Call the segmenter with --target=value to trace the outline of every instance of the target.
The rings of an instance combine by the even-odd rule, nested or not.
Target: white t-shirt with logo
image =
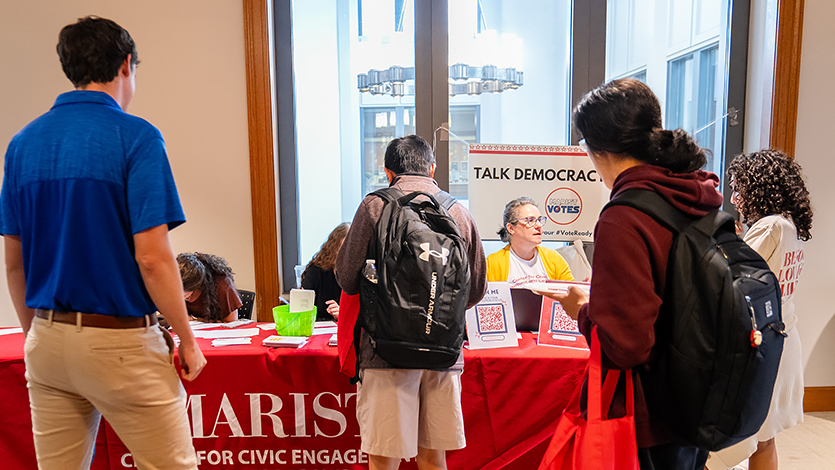
[[[539,254],[539,250],[535,250],[535,256],[530,260],[525,260],[518,256],[511,247],[510,251],[509,268],[507,281],[510,287],[519,287],[529,283],[536,283],[545,282],[549,280],[547,272]]]

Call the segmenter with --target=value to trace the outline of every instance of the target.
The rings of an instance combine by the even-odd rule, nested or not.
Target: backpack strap
[[[441,190],[434,195],[435,199],[441,207],[442,207],[448,212],[457,201],[453,196],[445,191]]]
[[[613,199],[608,202],[601,211],[601,214],[607,209],[613,206],[622,205],[634,208],[648,215],[674,233],[679,233],[698,220],[688,217],[681,211],[677,209],[665,199],[655,192],[650,190],[633,188],[634,189],[628,189],[620,193]]]
[[[393,202],[396,201],[405,195],[403,192],[396,188],[392,187],[385,187],[387,188],[382,188],[369,194],[374,195],[383,199],[385,203]]]
[[[398,189],[393,187],[386,187],[370,193],[370,195],[374,195],[383,199],[385,203],[388,203],[397,201],[404,204],[419,196],[424,195],[434,202],[440,207],[442,207],[448,212],[453,205],[458,201],[446,191],[441,190],[433,195],[429,193],[418,191],[411,192],[407,195]],[[402,198],[406,198],[405,200],[401,201]]]

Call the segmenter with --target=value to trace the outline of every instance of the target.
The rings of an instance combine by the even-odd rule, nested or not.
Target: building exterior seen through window
[[[333,0],[292,3],[293,70],[294,74],[299,251],[300,263],[307,263],[336,224],[351,220],[363,196],[387,184],[383,168],[384,149],[391,139],[415,132],[415,88],[415,0]],[[468,143],[569,145],[572,64],[572,9],[579,0],[448,0],[449,138],[449,192],[468,205]],[[699,144],[712,151],[706,168],[722,176],[724,161],[725,74],[729,41],[728,0],[608,0],[605,24],[590,26],[606,30],[605,80],[630,77],[646,82],[660,98],[666,128],[681,127],[697,136]],[[436,132],[435,138],[446,138],[445,132]],[[486,232],[499,227],[479,227]]]
[[[727,20],[729,8],[729,0],[607,0],[606,80],[629,77],[637,79],[649,85],[661,101],[665,129],[682,128],[694,135],[700,146],[709,150],[705,169],[717,173],[721,178],[724,171],[724,110],[726,106],[725,87],[727,47],[730,32]]]

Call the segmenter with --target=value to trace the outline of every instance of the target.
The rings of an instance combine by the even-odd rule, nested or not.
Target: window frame
[[[288,165],[283,160],[296,157],[293,132],[293,113],[288,122],[287,108],[292,109],[292,88],[286,93],[288,82],[292,86],[292,65],[290,31],[291,0],[243,0],[250,143],[250,157],[256,289],[258,293],[258,319],[266,321],[271,305],[279,305],[284,279],[295,279],[291,264],[288,273],[286,260],[298,253],[298,220],[292,216],[297,207],[294,165]],[[803,2],[773,0],[778,4],[778,23],[775,33],[776,47],[769,143],[793,156],[795,142],[803,11]],[[750,13],[750,0],[733,0],[729,19],[735,26],[730,39],[729,70],[726,80],[728,92],[727,109],[736,109],[737,125],[724,126],[726,155],[734,155],[733,149],[741,149],[744,136],[745,91],[747,62],[748,22],[739,20]],[[605,26],[605,0],[579,0],[572,6],[572,37],[574,44],[574,56],[570,73],[572,77],[571,102],[576,102],[582,94],[601,83],[602,79],[592,81],[590,72],[577,67],[582,62],[590,63],[594,54],[601,68],[605,68],[605,28],[601,38],[582,37],[582,30],[590,31],[589,20],[585,21],[585,28],[577,21],[594,15],[590,5],[598,5],[596,11]],[[432,0],[428,16],[431,20],[433,7],[446,6],[446,1]],[[448,167],[442,167],[444,180],[448,181]],[[278,243],[277,226],[282,235],[280,250]],[[729,194],[726,189],[725,200],[728,209]],[[268,89],[275,80],[275,89]],[[588,56],[576,57],[586,51]],[[433,120],[427,119],[429,129]],[[428,127],[420,127],[419,134]]]

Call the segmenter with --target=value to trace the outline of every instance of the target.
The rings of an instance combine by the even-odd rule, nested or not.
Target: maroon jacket
[[[625,206],[614,206],[601,214],[594,231],[594,248],[590,300],[580,310],[578,321],[580,330],[589,339],[593,325],[597,325],[604,369],[610,368],[639,370],[647,368],[656,341],[654,326],[658,316],[665,288],[667,261],[673,238],[671,232],[637,209]],[[649,189],[659,194],[677,208],[694,217],[701,217],[721,206],[723,199],[716,189],[719,181],[715,174],[702,171],[677,175],[658,166],[641,165],[623,171],[614,182],[611,194],[612,198],[624,190],[634,188]],[[640,375],[634,374],[635,417],[638,447],[648,447],[674,441],[673,435],[648,413]],[[622,379],[609,413],[610,417],[624,416],[624,384]]]

